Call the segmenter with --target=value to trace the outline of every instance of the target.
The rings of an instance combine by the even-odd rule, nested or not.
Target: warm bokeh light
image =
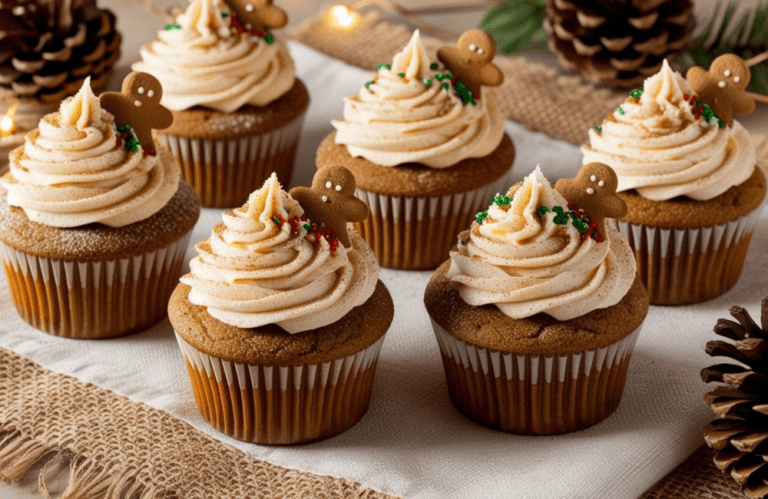
[[[16,126],[13,119],[18,101],[16,101],[9,107],[7,111],[5,116],[0,120],[0,136],[7,136],[13,134],[16,130]]]
[[[358,14],[347,7],[342,5],[337,5],[331,8],[331,13],[333,17],[334,24],[340,27],[349,27],[353,25],[357,19]]]

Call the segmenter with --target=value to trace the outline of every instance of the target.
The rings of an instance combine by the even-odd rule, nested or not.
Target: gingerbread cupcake
[[[189,237],[201,210],[190,184],[180,180],[179,167],[169,152],[161,147],[151,155],[152,141],[140,144],[131,130],[148,137],[150,124],[131,113],[135,107],[154,116],[171,115],[159,103],[163,91],[158,81],[149,74],[133,73],[123,81],[123,93],[105,93],[97,100],[87,79],[77,95],[62,102],[59,111],[45,116],[36,129],[26,135],[25,144],[10,153],[10,171],[0,179],[0,235],[0,252],[14,303],[21,317],[35,327],[53,335],[74,338],[102,338],[123,335],[148,328],[165,317],[167,301],[179,275]],[[113,112],[125,121],[118,132]]]
[[[290,182],[299,136],[309,101],[307,89],[295,75],[294,65],[284,41],[272,35],[268,30],[281,27],[288,22],[285,13],[269,1],[255,2],[244,0],[192,0],[185,12],[159,32],[158,39],[141,48],[141,61],[132,65],[134,69],[153,74],[162,82],[164,89],[163,104],[174,113],[174,124],[158,133],[159,140],[171,150],[181,165],[184,178],[192,184],[206,207],[236,207],[274,171],[285,186]]]
[[[571,432],[596,424],[612,413],[619,405],[634,345],[649,307],[647,294],[636,274],[635,262],[629,245],[606,216],[620,217],[627,208],[615,194],[616,176],[605,164],[593,163],[584,167],[575,179],[559,180],[554,190],[538,168],[505,194],[496,196],[487,211],[479,213],[470,230],[460,233],[457,248],[450,253],[450,259],[438,268],[427,286],[424,299],[440,348],[450,395],[458,409],[476,422],[506,432],[537,435]]]
[[[731,54],[716,58],[709,72],[697,67],[688,72],[688,82],[665,62],[661,71],[646,80],[642,89],[638,89],[599,126],[589,132],[589,144],[583,146],[584,162],[601,161],[614,168],[618,176],[618,195],[628,204],[628,214],[619,220],[619,227],[635,252],[640,275],[647,288],[652,304],[684,304],[700,302],[721,295],[735,284],[739,276],[766,191],[766,178],[756,165],[755,150],[749,134],[738,122],[732,120],[732,113],[750,113],[755,103],[743,93],[750,77],[749,70],[741,59]]]
[[[347,233],[347,221],[366,217],[368,208],[354,196],[355,184],[353,174],[339,165],[318,170],[311,188],[293,188],[289,194],[282,190],[275,174],[239,208],[225,213],[209,239],[196,245],[198,255],[190,263],[190,273],[184,276],[170,299],[169,316],[188,367],[199,410],[212,426],[234,438],[264,444],[296,444],[327,438],[347,430],[362,417],[368,408],[379,351],[393,317],[393,303],[385,286],[378,279],[378,266],[373,252],[355,232]]]
[[[406,47],[388,64],[380,64],[376,74],[357,95],[345,98],[343,119],[331,121],[336,130],[324,139],[317,152],[318,168],[330,164],[343,164],[354,173],[357,183],[357,196],[369,205],[370,217],[356,226],[371,246],[383,266],[402,269],[430,269],[439,265],[455,242],[453,238],[492,195],[507,186],[506,175],[511,169],[515,153],[511,139],[504,131],[504,122],[496,104],[493,86],[501,84],[504,76],[492,62],[497,45],[491,36],[481,30],[471,30],[460,37],[457,47],[442,47],[437,55],[447,69],[430,60],[416,31]]]

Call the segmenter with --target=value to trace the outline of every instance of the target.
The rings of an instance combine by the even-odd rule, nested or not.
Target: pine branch
[[[546,35],[543,29],[543,22],[546,14],[543,0],[504,0],[501,4],[489,10],[478,27],[484,30],[493,36],[498,45],[499,53],[508,54],[517,52],[524,48],[536,45],[541,45],[546,39]]]

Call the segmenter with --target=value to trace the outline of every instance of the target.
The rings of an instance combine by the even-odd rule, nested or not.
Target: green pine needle
[[[478,27],[490,33],[497,42],[499,53],[508,54],[517,52],[524,48],[537,45],[542,45],[547,39],[542,25],[546,14],[543,0],[504,0],[503,2],[489,10]]]

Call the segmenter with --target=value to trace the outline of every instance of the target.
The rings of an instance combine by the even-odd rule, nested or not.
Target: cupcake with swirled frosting
[[[148,328],[166,316],[165,304],[180,273],[185,248],[200,211],[199,203],[190,185],[181,179],[178,165],[166,148],[158,148],[157,155],[147,155],[139,144],[131,151],[117,132],[113,115],[103,109],[87,78],[78,94],[62,102],[58,111],[42,118],[39,127],[26,135],[25,143],[10,153],[10,170],[0,181],[0,249],[13,300],[20,315],[33,326],[54,335],[75,338],[100,338],[124,335]]]
[[[285,19],[275,24],[257,8],[246,9],[248,17],[239,19],[234,7],[221,0],[190,0],[190,6],[158,34],[158,39],[140,48],[141,61],[133,64],[133,69],[153,74],[164,86],[162,103],[174,113],[174,125],[157,133],[160,141],[170,148],[181,165],[183,176],[194,186],[205,207],[236,207],[274,171],[285,185],[290,182],[299,135],[309,100],[307,89],[295,75],[295,68],[285,41],[269,32],[272,27],[281,27]],[[262,9],[279,10],[274,5],[265,5]]]
[[[391,64],[380,64],[377,73],[354,95],[344,98],[343,119],[331,121],[336,131],[326,137],[317,151],[318,168],[329,164],[342,164],[354,172],[358,186],[358,196],[370,206],[371,216],[356,227],[372,246],[382,266],[403,269],[433,269],[444,259],[454,242],[452,236],[471,220],[471,215],[482,207],[483,201],[506,184],[506,175],[511,169],[515,153],[511,138],[504,132],[504,121],[496,105],[495,88],[482,85],[478,92],[467,91],[451,71],[430,59],[417,30],[405,48],[393,58]],[[490,68],[497,48],[492,38],[480,30],[473,30],[460,38],[456,50],[470,54],[467,59]]]
[[[574,431],[596,424],[615,411],[620,401],[632,350],[650,303],[643,285],[637,277],[633,252],[612,221],[599,222],[595,205],[585,212],[552,187],[538,168],[504,195],[496,195],[487,210],[478,214],[470,229],[459,234],[457,246],[432,277],[425,292],[425,305],[431,318],[443,360],[449,392],[454,403],[467,417],[492,428],[520,434],[552,434]],[[614,197],[610,168],[601,165],[582,183],[570,181],[588,195],[601,201]]]
[[[610,165],[618,174],[618,192],[629,208],[626,216],[620,219],[619,226],[635,252],[640,273],[654,304],[684,304],[700,302],[720,295],[732,287],[738,279],[766,191],[766,179],[756,164],[755,149],[749,133],[736,120],[729,125],[698,99],[695,91],[686,79],[672,70],[665,61],[660,72],[646,80],[642,89],[637,89],[600,125],[589,131],[589,143],[583,146],[584,163],[599,161]]]
[[[327,438],[348,429],[362,417],[369,403],[378,353],[393,316],[393,303],[385,286],[378,279],[378,264],[370,247],[352,230],[349,234],[349,246],[322,220],[309,217],[300,203],[281,188],[275,174],[239,208],[225,213],[209,239],[196,245],[197,255],[190,263],[190,273],[182,277],[169,303],[169,316],[186,361],[201,413],[217,429],[242,440],[268,444],[296,444]],[[354,193],[354,183],[344,189],[331,189],[343,184],[333,182],[327,196],[333,209],[342,209],[341,199]],[[205,395],[211,391],[227,396],[213,399]]]

